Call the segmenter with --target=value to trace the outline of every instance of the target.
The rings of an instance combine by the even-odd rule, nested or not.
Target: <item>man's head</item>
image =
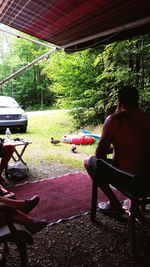
[[[130,85],[126,86],[125,86],[120,89],[118,93],[119,106],[122,106],[126,108],[138,108],[139,95],[138,90],[134,87]]]

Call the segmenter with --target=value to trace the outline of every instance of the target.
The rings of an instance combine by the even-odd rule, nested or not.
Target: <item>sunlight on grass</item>
[[[73,130],[73,123],[71,118],[68,112],[58,112],[52,111],[54,112],[43,113],[41,112],[39,116],[31,115],[29,117],[29,133],[35,135],[36,133],[36,138],[38,138],[42,139],[45,137],[50,139],[50,137],[53,137],[59,139],[67,132],[69,132]]]
[[[52,154],[48,156],[47,155],[46,160],[51,161],[59,161],[61,163],[66,165],[71,168],[72,167],[79,169],[84,170],[83,162],[82,161],[77,159],[78,160],[75,160],[72,158],[58,154],[56,155],[52,155]]]
[[[83,169],[83,157],[89,155],[93,155],[95,151],[96,145],[98,141],[96,139],[93,145],[81,145],[77,146],[77,153],[75,156],[71,151],[71,146],[68,144],[61,143],[58,145],[51,144],[50,139],[52,137],[59,140],[66,134],[77,134],[81,132],[75,129],[74,125],[74,121],[69,112],[65,111],[59,111],[54,111],[28,112],[28,130],[26,134],[19,133],[11,134],[12,139],[13,138],[17,137],[26,139],[31,141],[33,143],[28,146],[25,152],[24,157],[25,161],[29,162],[29,164],[33,162],[38,163],[42,161],[50,161],[54,160],[59,162],[65,164],[70,167],[71,166],[76,168]],[[96,134],[100,134],[101,130],[101,126],[99,127],[93,128],[93,130]],[[87,130],[92,130],[92,128],[88,128]],[[82,158],[79,155],[83,154]]]

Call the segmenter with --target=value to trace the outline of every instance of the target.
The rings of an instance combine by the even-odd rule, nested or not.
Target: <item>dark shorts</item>
[[[101,176],[102,176],[102,172],[104,176],[104,173],[103,172],[100,165],[98,164],[97,163],[98,159],[94,156],[92,156],[89,160],[89,167],[91,170],[95,177],[95,179],[98,179],[99,181],[100,177],[101,177],[102,180],[103,178]],[[109,164],[113,164],[113,160],[111,159],[106,159],[106,160]]]
[[[148,188],[150,188],[149,183],[149,181],[146,181],[147,176],[145,178],[140,176],[136,175],[132,177],[130,176],[122,175],[121,177],[116,175],[111,174],[107,172],[107,166],[105,170],[104,166],[101,166],[101,162],[94,156],[92,156],[89,160],[89,167],[92,172],[94,176],[93,180],[97,181],[98,185],[100,186],[106,184],[110,184],[115,187],[121,190],[126,190],[130,192],[135,192],[139,193],[140,192],[147,191]],[[106,160],[109,164],[113,165],[113,160],[109,159],[106,159]]]

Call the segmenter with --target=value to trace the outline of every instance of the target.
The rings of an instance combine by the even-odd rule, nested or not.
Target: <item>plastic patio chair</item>
[[[115,188],[131,200],[131,204],[129,221],[130,229],[131,245],[132,255],[135,256],[137,255],[136,244],[136,231],[135,227],[136,223],[136,213],[137,209],[142,208],[140,209],[145,210],[147,204],[150,204],[150,186],[148,186],[143,190],[140,191],[142,192],[133,192],[126,190],[121,189],[120,187],[112,184]],[[111,177],[116,176],[118,176],[120,180],[128,177],[129,178],[133,179],[134,177],[136,180],[136,175],[133,175],[125,172],[115,167],[110,164],[105,160],[101,159],[97,159],[100,163],[101,168],[102,172],[106,173],[107,176],[111,174]],[[93,180],[92,185],[92,192],[91,213],[91,220],[92,222],[96,221],[97,200],[98,190],[98,182]],[[149,175],[148,173],[147,176]]]
[[[27,255],[26,246],[27,244],[30,245],[34,243],[34,241],[31,235],[26,229],[24,226],[18,223],[14,223],[12,217],[16,212],[17,211],[15,208],[5,205],[1,204],[0,207],[0,213],[2,213],[4,214],[4,218],[3,222],[0,223],[0,243],[3,243],[4,245],[4,250],[6,255],[6,259],[7,259],[7,255],[9,251],[8,246],[8,242],[13,242],[17,246],[20,256],[21,263],[21,267],[27,267]]]

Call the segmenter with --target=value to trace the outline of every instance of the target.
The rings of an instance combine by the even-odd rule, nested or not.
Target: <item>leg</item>
[[[19,200],[11,199],[6,197],[0,196],[0,203],[2,203],[15,208],[18,210],[25,212],[23,213],[28,213],[38,204],[40,199],[39,196],[36,195],[34,196],[30,199],[24,200]]]
[[[28,231],[32,233],[32,234],[36,233],[40,231],[47,226],[48,222],[45,220],[36,220],[23,213],[19,211],[17,211],[17,214],[13,216],[13,219],[14,221],[24,225]]]
[[[2,203],[13,207],[17,209],[22,209],[23,208],[25,204],[25,200],[15,200],[7,198],[5,198],[1,196],[0,197],[0,203]]]
[[[7,190],[0,184],[0,196],[8,198],[12,198],[15,199],[16,198],[14,193]]]
[[[105,172],[100,169],[100,166],[97,167],[96,161],[96,157],[90,157],[92,158],[85,159],[84,164],[85,168],[90,176],[93,180],[97,180],[97,184],[108,198],[110,202],[112,208],[119,211],[122,210],[122,207],[119,201],[113,192],[110,186],[109,185],[109,181],[108,183],[107,178],[104,173]],[[102,178],[100,179],[98,176],[98,174],[102,174]]]
[[[23,213],[18,210],[16,215],[13,216],[14,221],[15,221],[24,225],[26,225],[33,222],[33,219],[27,215]]]
[[[117,198],[109,185],[110,184],[100,184],[99,186],[104,193],[108,198],[111,205],[112,209],[120,211],[121,209],[122,211],[122,206],[118,199]]]
[[[32,218],[23,212],[24,209],[28,208],[28,203],[33,205],[30,207],[30,211],[34,206],[35,208],[35,203],[37,204],[37,196],[36,198],[36,202],[35,202],[35,198],[32,200],[28,200],[27,207],[26,205],[26,201],[22,200],[18,201],[18,200],[7,199],[3,197],[0,197],[0,202],[12,207],[15,207],[16,209],[16,213],[12,217],[14,221],[24,225],[25,225],[26,229],[32,233],[35,233],[41,230],[45,227],[46,227],[48,223],[44,220],[41,220],[37,221]],[[2,219],[4,218],[2,212],[0,215],[2,215],[1,218]],[[39,201],[39,196],[38,199]]]
[[[6,171],[7,165],[12,156],[14,152],[15,148],[13,144],[4,144],[3,147],[2,160],[1,158],[0,169],[0,179],[4,179],[1,177],[2,175],[2,173],[5,168]],[[7,182],[6,180],[6,184],[7,186]]]
[[[3,155],[1,160],[0,169],[0,176],[1,176],[3,171],[6,167],[8,163],[11,158],[14,151],[14,149],[15,149],[13,144],[4,144],[3,147]]]

